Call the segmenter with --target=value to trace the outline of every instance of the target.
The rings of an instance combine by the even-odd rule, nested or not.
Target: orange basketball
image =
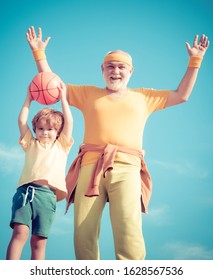
[[[41,72],[35,76],[31,82],[29,86],[29,90],[30,92],[31,98],[41,104],[46,105],[50,105],[55,103],[59,101],[61,97],[60,91],[59,88],[61,88],[61,84],[63,83],[59,76],[52,72]]]

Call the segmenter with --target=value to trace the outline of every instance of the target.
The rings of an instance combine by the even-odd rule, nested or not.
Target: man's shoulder
[[[141,94],[148,94],[154,89],[148,88],[133,88],[135,89],[129,88],[130,91]]]
[[[135,89],[130,89],[131,91],[142,94],[147,95],[153,95],[153,96],[157,95],[161,95],[166,93],[167,92],[169,91],[164,89],[163,90],[159,89],[149,88],[137,88]]]

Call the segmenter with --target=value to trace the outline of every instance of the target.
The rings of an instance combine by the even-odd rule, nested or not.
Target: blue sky
[[[24,156],[18,144],[19,133],[17,125],[17,117],[25,97],[27,88],[32,78],[37,72],[25,35],[29,26],[34,25],[36,29],[40,26],[43,30],[43,37],[52,36],[46,52],[51,67],[66,83],[95,85],[104,87],[100,66],[104,55],[110,50],[121,49],[132,54],[135,70],[129,84],[131,88],[148,87],[159,89],[176,89],[185,72],[188,62],[188,56],[185,45],[187,40],[191,45],[195,35],[204,33],[209,36],[210,41],[213,40],[213,2],[209,0],[152,1],[136,0],[127,1],[123,0],[92,1],[80,0],[46,0],[36,2],[24,0],[17,1],[1,1],[0,18],[1,39],[0,50],[1,71],[0,150],[0,177],[1,185],[0,208],[0,259],[5,259],[6,250],[12,232],[9,226],[11,210],[11,202],[22,168]],[[148,215],[143,215],[143,230],[146,243],[148,260],[180,259],[203,260],[213,259],[213,224],[212,220],[213,206],[213,163],[213,135],[212,122],[213,112],[212,75],[213,49],[211,45],[203,61],[191,98],[187,103],[155,113],[150,117],[145,128],[144,143],[147,164],[153,178],[153,192]],[[65,260],[75,259],[73,244],[73,205],[68,213],[64,216],[65,201],[58,203],[57,216],[48,241],[46,258],[50,260],[56,259]],[[107,205],[103,215],[100,238],[101,260],[114,260],[113,240]],[[83,118],[79,111],[72,109],[74,120],[74,128],[73,135],[75,143],[68,160],[68,167],[76,155],[83,136]],[[29,242],[23,252],[22,259],[30,259]],[[30,118],[43,106],[33,103]],[[60,109],[60,104],[54,104],[53,108]]]

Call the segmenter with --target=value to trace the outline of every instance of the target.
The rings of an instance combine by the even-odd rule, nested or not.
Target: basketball
[[[59,101],[61,97],[61,96],[59,88],[61,88],[61,84],[63,83],[59,76],[52,72],[41,72],[35,76],[32,80],[29,86],[29,91],[32,99],[43,105],[50,105],[55,103]]]

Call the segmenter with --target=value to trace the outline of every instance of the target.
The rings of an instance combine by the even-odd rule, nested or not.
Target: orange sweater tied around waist
[[[99,183],[102,175],[105,177],[106,172],[112,170],[115,156],[117,152],[127,153],[131,155],[138,156],[141,160],[141,167],[140,171],[141,179],[141,209],[143,213],[148,213],[148,205],[151,197],[152,189],[152,183],[151,178],[143,158],[143,154],[142,150],[140,150],[109,144],[105,146],[96,145],[90,144],[82,144],[79,149],[78,155],[70,167],[67,174],[66,179],[66,185],[68,193],[67,198],[66,213],[70,205],[70,204],[74,202],[75,189],[76,187],[82,160],[83,156],[86,152],[99,152],[100,155],[95,165],[94,170],[89,183],[85,196],[91,197],[99,195]]]

